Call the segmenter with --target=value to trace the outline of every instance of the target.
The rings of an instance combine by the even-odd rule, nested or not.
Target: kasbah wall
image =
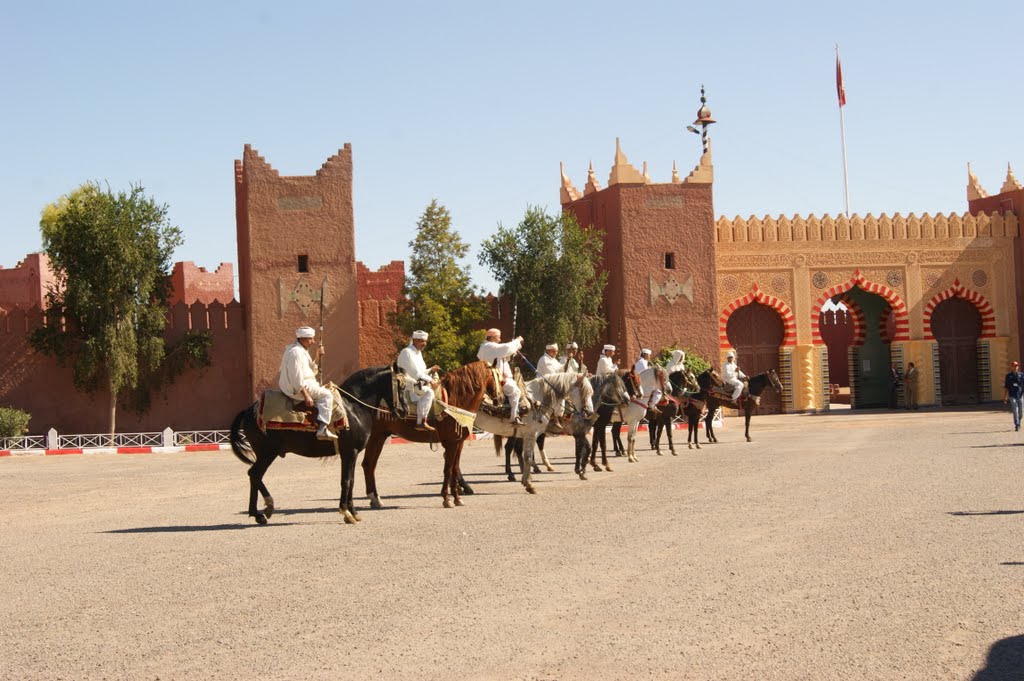
[[[866,393],[868,364],[858,355],[866,336],[885,344],[885,367],[873,367],[887,379],[890,364],[902,369],[911,361],[918,367],[918,404],[948,404],[958,376],[975,381],[969,401],[999,400],[1008,360],[1022,357],[1020,325],[1024,270],[1019,224],[1024,191],[1010,169],[999,195],[989,196],[968,168],[968,212],[961,215],[800,217],[713,219],[711,142],[693,172],[681,181],[674,166],[670,184],[653,184],[644,163],[642,172],[629,164],[618,140],[607,188],[600,187],[591,165],[584,191],[580,192],[562,169],[561,205],[582,223],[606,233],[604,256],[610,275],[604,303],[609,325],[605,341],[618,346],[620,367],[631,365],[641,345],[656,349],[674,344],[690,347],[720,368],[728,351],[738,349],[742,368],[745,348],[758,349],[776,329],[743,333],[729,322],[750,306],[766,306],[778,319],[771,367],[777,370],[784,386],[780,411],[817,411],[828,409],[836,386],[829,381],[827,348],[819,324],[827,301],[841,296],[853,313],[853,323],[876,325],[873,335],[855,327],[849,354],[851,400],[856,407]],[[980,323],[973,337],[953,338],[956,354],[938,339],[932,316],[943,302],[956,298],[973,305]],[[884,310],[879,318],[865,321],[856,301],[858,295],[876,296]],[[590,348],[586,358],[592,362],[598,351]]]
[[[280,354],[298,325],[320,326],[320,298],[323,291],[326,346],[325,379],[339,381],[360,366],[389,364],[394,359],[396,343],[387,315],[395,310],[404,282],[404,262],[395,261],[374,272],[354,259],[351,146],[346,145],[312,177],[282,177],[247,145],[235,168],[240,302],[235,300],[233,266],[222,262],[212,273],[190,262],[176,263],[170,276],[173,290],[165,338],[171,344],[189,330],[209,330],[212,336],[211,367],[186,373],[154,399],[152,409],[142,416],[119,408],[117,425],[120,432],[226,429],[234,415],[266,387],[276,383]],[[102,433],[108,428],[107,393],[85,395],[74,390],[70,369],[30,349],[27,335],[44,321],[45,292],[55,279],[43,254],[30,254],[14,268],[0,271],[0,406],[15,406],[34,415],[29,428],[34,435],[53,428],[62,433]],[[299,256],[305,256],[305,272],[299,272]]]
[[[603,341],[618,345],[621,366],[631,364],[641,346],[686,345],[719,365],[734,344],[728,320],[749,305],[764,305],[778,314],[780,333],[776,362],[785,387],[783,411],[819,411],[830,406],[827,352],[819,326],[822,305],[837,295],[854,304],[857,290],[880,297],[887,309],[879,325],[894,365],[914,361],[920,369],[919,400],[922,405],[942,403],[942,363],[931,324],[937,306],[956,297],[976,307],[981,319],[976,361],[982,400],[999,398],[1005,362],[1021,356],[1020,304],[1024,274],[1018,223],[1024,192],[1010,170],[999,194],[990,196],[969,172],[967,214],[953,215],[714,219],[711,145],[684,180],[673,167],[671,182],[659,184],[630,164],[618,143],[607,187],[602,188],[591,167],[582,193],[562,172],[561,204],[584,224],[605,231],[604,261],[610,276],[603,306],[610,322]],[[185,375],[155,401],[152,411],[140,417],[121,409],[118,430],[220,429],[264,387],[275,383],[280,353],[298,325],[319,326],[322,298],[327,351],[324,376],[337,381],[358,367],[391,363],[397,340],[387,321],[404,284],[404,264],[397,260],[374,272],[355,260],[351,145],[346,145],[312,176],[284,177],[247,144],[235,167],[236,213],[240,302],[233,299],[232,265],[224,263],[211,273],[190,263],[178,263],[172,273],[175,295],[166,337],[173,341],[188,329],[209,329],[213,336],[212,367]],[[0,401],[33,412],[32,432],[102,432],[106,426],[105,395],[83,396],[72,389],[70,370],[29,349],[25,334],[42,322],[41,304],[52,277],[44,259],[33,253],[15,268],[0,271]],[[490,325],[509,326],[508,310],[495,298]],[[856,346],[851,352],[851,391],[857,391]],[[596,347],[584,353],[589,366],[596,364]],[[853,334],[863,341],[863,327]]]

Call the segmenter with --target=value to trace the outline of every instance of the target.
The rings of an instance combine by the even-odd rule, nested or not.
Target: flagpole
[[[850,215],[849,204],[848,169],[847,164],[846,144],[844,111],[845,99],[845,90],[842,80],[840,63],[839,58],[839,49],[837,43],[836,48],[837,72],[837,86],[839,90],[839,105],[841,136],[844,186],[845,210],[845,214],[848,219]]]

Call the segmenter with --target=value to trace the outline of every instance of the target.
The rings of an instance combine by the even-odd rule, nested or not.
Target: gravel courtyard
[[[921,679],[1024,679],[1024,440],[1005,411],[975,410],[760,416],[753,420],[754,443],[743,442],[741,420],[728,418],[717,444],[657,457],[639,434],[639,464],[615,458],[613,472],[590,473],[586,482],[572,474],[571,440],[548,439],[558,471],[537,476],[538,496],[507,480],[488,440],[467,443],[462,467],[476,491],[463,508],[441,508],[440,455],[421,445],[388,445],[377,473],[387,509],[370,511],[360,471],[356,486],[362,523],[346,527],[337,513],[338,464],[288,456],[274,464],[265,478],[279,508],[267,527],[258,527],[244,513],[248,493],[245,467],[230,452],[0,458],[0,568],[6,577],[0,585],[0,679]]]

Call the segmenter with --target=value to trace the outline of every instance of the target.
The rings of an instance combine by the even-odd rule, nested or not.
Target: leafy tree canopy
[[[690,348],[684,347],[683,348],[676,344],[662,348],[654,358],[654,361],[664,367],[671,362],[672,352],[678,349],[684,350],[685,354],[684,364],[696,377],[711,367],[710,363]]]
[[[151,379],[166,378],[165,347],[162,335],[166,323],[171,259],[174,249],[183,242],[179,229],[168,222],[166,205],[157,204],[138,184],[118,193],[89,181],[43,209],[40,223],[44,249],[55,273],[57,285],[47,293],[49,323],[32,334],[31,343],[38,349],[71,364],[76,388],[90,393],[104,386],[111,395],[110,428],[114,433],[117,397],[127,391],[136,391]],[[201,363],[205,363],[207,340],[186,338],[184,355],[195,355],[197,346]],[[139,404],[144,408],[149,400],[143,398]]]
[[[599,230],[581,228],[572,214],[564,212],[552,217],[539,207],[528,207],[522,220],[514,229],[499,225],[497,233],[483,242],[479,259],[499,283],[502,296],[507,296],[512,304],[515,323],[515,334],[524,336],[524,354],[535,363],[548,343],[557,341],[562,347],[574,340],[582,347],[596,343],[607,323],[600,310],[608,273],[601,269],[602,234]]]
[[[473,285],[468,267],[462,262],[468,253],[469,247],[452,227],[449,210],[435,199],[428,205],[418,221],[416,237],[409,243],[411,250],[403,295],[392,323],[405,334],[398,347],[403,347],[414,330],[421,329],[431,334],[426,352],[428,365],[436,364],[445,370],[451,370],[475,360],[478,347],[483,340],[483,331],[474,328],[488,315],[488,304]]]

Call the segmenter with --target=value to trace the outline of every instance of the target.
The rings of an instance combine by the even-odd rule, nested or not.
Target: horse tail
[[[235,417],[231,426],[230,435],[230,445],[233,452],[239,460],[251,466],[256,462],[252,449],[242,429],[243,422],[251,410],[251,407],[242,411]]]
[[[500,458],[502,454],[502,442],[503,438],[499,435],[494,435],[492,439],[494,444],[495,456]]]

